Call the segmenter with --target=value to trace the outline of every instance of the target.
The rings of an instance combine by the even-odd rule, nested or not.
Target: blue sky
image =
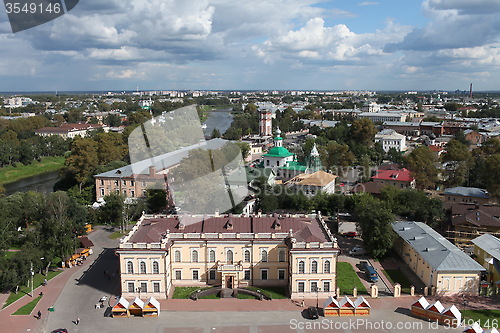
[[[373,1],[339,0],[330,1],[308,0],[255,0],[251,1],[205,0],[83,0],[69,13],[51,22],[16,34],[12,33],[4,10],[0,7],[0,91],[111,90],[155,89],[166,90],[175,89],[340,90],[344,89],[371,90],[467,90],[471,82],[476,90],[500,90],[500,0],[402,0]]]

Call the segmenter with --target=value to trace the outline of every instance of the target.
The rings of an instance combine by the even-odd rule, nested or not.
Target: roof
[[[456,319],[460,324],[462,316],[461,313],[455,305],[451,305],[453,306],[446,308],[443,312],[442,310],[442,314],[448,316],[448,317],[452,317]]]
[[[449,188],[444,191],[445,196],[446,195],[455,195],[469,197],[475,197],[480,198],[489,199],[490,197],[487,191],[483,189],[476,188],[470,187],[455,187],[453,188]]]
[[[363,307],[365,307],[370,308],[370,304],[368,302],[363,296],[359,296],[355,301],[354,304],[356,308]]]
[[[489,234],[484,234],[480,236],[472,240],[473,241],[471,242],[484,251],[490,256],[498,260],[500,260],[500,239]]]
[[[156,308],[154,309],[160,310],[160,305],[159,301],[154,298],[155,297],[150,297],[145,303],[144,307],[147,308]]]
[[[352,191],[355,193],[365,193],[365,192],[373,194],[380,194],[383,187],[387,186],[387,184],[380,183],[380,182],[371,181],[369,182],[363,183],[359,183],[354,186]]]
[[[79,237],[79,240],[82,246],[82,247],[87,248],[93,247],[94,245],[92,241],[87,237],[85,236],[81,237]]]
[[[96,124],[89,124],[69,123],[65,123],[58,127],[47,127],[41,128],[36,130],[36,132],[45,132],[62,133],[75,131],[82,130],[86,130],[103,127],[102,125]]]
[[[460,215],[456,216],[452,216],[452,223],[455,227],[455,225],[471,224],[478,227],[487,227],[500,228],[500,220],[497,215],[496,217],[486,211],[482,208],[477,208],[472,210],[469,210]],[[488,211],[493,212],[491,209]]]
[[[387,170],[400,170],[400,165],[396,163],[383,163],[378,167],[378,171]]]
[[[474,322],[473,325],[467,326],[464,330],[463,332],[472,333],[483,333],[483,330],[478,322]]]
[[[289,180],[286,184],[292,185],[307,186],[318,186],[323,187],[329,184],[337,178],[339,177],[321,170],[311,174],[301,174]]]
[[[127,309],[129,307],[129,303],[125,298],[121,297],[120,298],[117,303],[112,307],[114,308],[118,308]]]
[[[393,181],[410,182],[414,180],[414,179],[411,175],[410,171],[404,168],[400,170],[384,170],[380,172],[376,175],[371,178],[374,179],[389,180]]]
[[[339,305],[336,299],[331,296],[329,296],[327,300],[325,300],[323,308],[324,306],[324,308],[328,307],[339,308]]]
[[[281,170],[292,170],[305,172],[307,170],[307,166],[303,163],[296,161],[289,161],[286,166],[280,167]]]
[[[407,243],[436,271],[474,272],[485,271],[483,267],[430,227],[424,223],[420,222],[415,222],[399,221],[392,224],[394,231]]]
[[[270,157],[286,157],[293,156],[294,154],[289,152],[288,149],[287,149],[283,147],[274,147],[270,149],[269,152],[261,156]]]
[[[325,233],[317,219],[308,217],[280,216],[276,214],[269,216],[269,215],[245,217],[230,214],[225,216],[213,217],[205,216],[200,218],[186,215],[182,216],[173,216],[158,218],[145,218],[131,237],[129,242],[134,243],[145,243],[160,242],[163,236],[168,230],[173,233],[288,233],[291,228],[298,242],[328,242],[329,238]]]
[[[353,302],[346,296],[345,296],[337,303],[339,303],[339,307],[348,307],[353,308],[355,307]]]
[[[143,307],[144,309],[144,303],[140,298],[136,297],[135,297],[133,301],[130,303],[129,308],[137,308],[137,307],[142,309]]]
[[[426,310],[431,311],[438,313],[441,313],[444,309],[444,307],[438,299],[434,304],[430,305]]]
[[[394,130],[390,129],[385,129],[375,135],[375,139],[403,139],[406,137],[403,135],[398,133]]]
[[[139,178],[142,176],[149,174],[149,167],[154,166],[158,170],[164,170],[165,168],[169,168],[180,163],[182,159],[188,157],[190,150],[197,149],[202,149],[207,150],[214,149],[218,149],[226,145],[229,141],[217,138],[179,149],[150,159],[144,160],[119,168],[96,175],[93,177],[104,178],[127,178],[132,177]],[[163,178],[163,175],[159,175],[160,178]]]
[[[424,309],[428,308],[430,305],[425,297],[421,296],[416,302],[412,304],[412,307],[418,307]]]

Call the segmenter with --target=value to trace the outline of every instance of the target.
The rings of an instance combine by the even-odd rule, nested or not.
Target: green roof
[[[283,138],[279,137],[275,137],[274,140],[283,140]]]
[[[305,171],[307,170],[307,166],[303,163],[295,161],[292,161],[287,163],[287,166],[282,167],[279,169],[286,170],[292,170]]]
[[[282,147],[274,147],[270,149],[268,153],[263,155],[263,156],[276,157],[286,157],[293,156],[294,154],[289,152],[286,148]]]

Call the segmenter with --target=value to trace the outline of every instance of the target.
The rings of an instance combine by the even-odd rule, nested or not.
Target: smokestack
[[[469,98],[473,99],[472,98],[473,84],[471,83],[470,82],[470,87]]]

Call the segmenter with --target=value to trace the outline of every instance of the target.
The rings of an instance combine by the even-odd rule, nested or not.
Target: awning
[[[80,237],[79,239],[82,246],[82,247],[87,248],[93,247],[94,245],[92,241],[87,237],[83,236],[84,237]]]

